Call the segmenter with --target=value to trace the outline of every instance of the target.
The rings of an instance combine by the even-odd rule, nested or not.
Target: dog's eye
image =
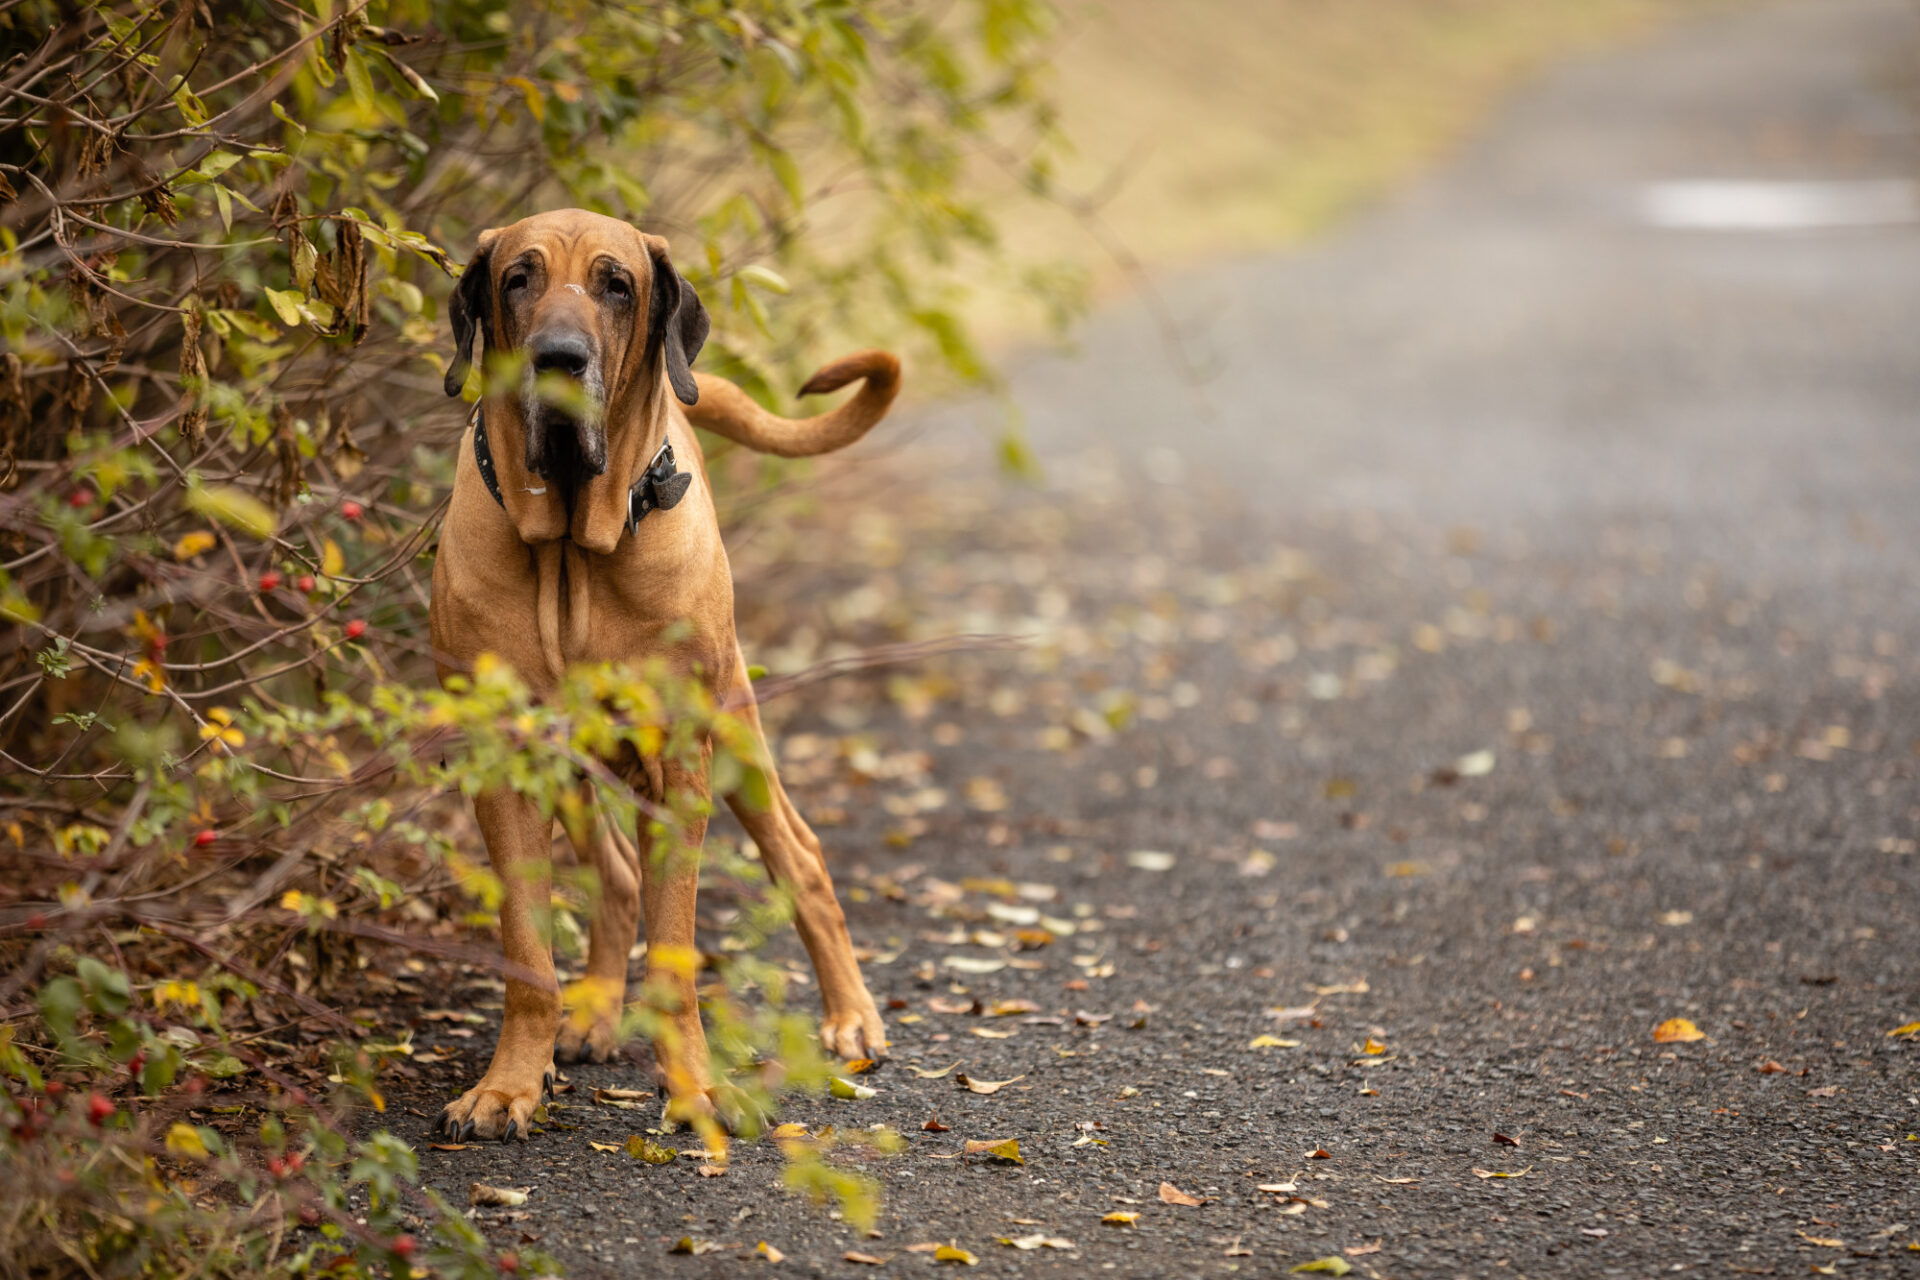
[[[632,297],[632,289],[630,284],[624,277],[614,276],[608,279],[606,286],[606,291],[609,296],[615,299],[624,300]]]
[[[523,272],[516,272],[508,277],[503,284],[503,291],[512,292],[526,287],[528,283],[528,275]]]

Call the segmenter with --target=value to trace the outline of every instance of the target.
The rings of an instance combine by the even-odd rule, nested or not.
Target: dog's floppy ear
[[[478,250],[460,277],[451,299],[450,317],[456,343],[456,355],[445,376],[444,389],[448,397],[460,395],[472,363],[475,332],[479,331],[487,352],[494,348],[491,264],[490,259],[491,233],[483,233]]]
[[[710,331],[709,317],[692,286],[673,268],[664,240],[648,236],[653,275],[649,309],[646,363],[649,368],[656,348],[663,349],[666,375],[678,399],[689,406],[698,402],[698,388],[690,369]]]

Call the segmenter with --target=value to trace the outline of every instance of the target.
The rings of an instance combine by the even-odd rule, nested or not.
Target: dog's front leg
[[[501,935],[508,966],[503,1024],[491,1065],[479,1083],[445,1108],[437,1124],[440,1131],[459,1138],[526,1138],[553,1074],[552,1055],[561,1012],[549,935],[551,888],[551,823],[530,800],[507,790],[488,790],[476,797],[475,810],[494,872],[502,884]]]
[[[577,857],[594,870],[596,882],[589,929],[589,949],[586,974],[578,1004],[570,1000],[559,1033],[555,1054],[556,1060],[606,1062],[618,1048],[618,1026],[625,999],[628,956],[636,938],[641,912],[641,858],[632,840],[593,803],[592,820],[576,835],[570,831]]]

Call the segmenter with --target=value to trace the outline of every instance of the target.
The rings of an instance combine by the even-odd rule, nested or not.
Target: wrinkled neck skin
[[[631,379],[627,388],[606,407],[607,467],[601,474],[587,478],[573,493],[570,512],[567,492],[526,467],[526,423],[523,399],[516,389],[504,388],[485,397],[485,412],[497,476],[507,512],[522,540],[533,547],[568,537],[583,550],[600,555],[613,554],[625,533],[628,492],[667,435],[669,390],[664,378]]]
[[[431,633],[442,675],[468,669],[481,652],[495,652],[539,690],[550,690],[573,664],[628,661],[643,653],[662,653],[683,670],[732,671],[732,586],[697,437],[662,379],[655,379],[644,393],[608,405],[608,469],[583,485],[572,503],[525,466],[523,420],[515,393],[487,397],[486,420],[505,509],[491,497],[473,459],[470,433],[462,437],[454,490],[434,571]],[[630,536],[625,530],[628,491],[664,441],[693,480],[683,500],[670,510],[652,512]]]

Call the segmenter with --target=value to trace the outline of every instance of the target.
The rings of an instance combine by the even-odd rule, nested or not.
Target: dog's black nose
[[[578,378],[584,376],[588,368],[592,353],[591,345],[583,333],[545,333],[534,336],[529,345],[534,367],[537,372],[555,372]]]

